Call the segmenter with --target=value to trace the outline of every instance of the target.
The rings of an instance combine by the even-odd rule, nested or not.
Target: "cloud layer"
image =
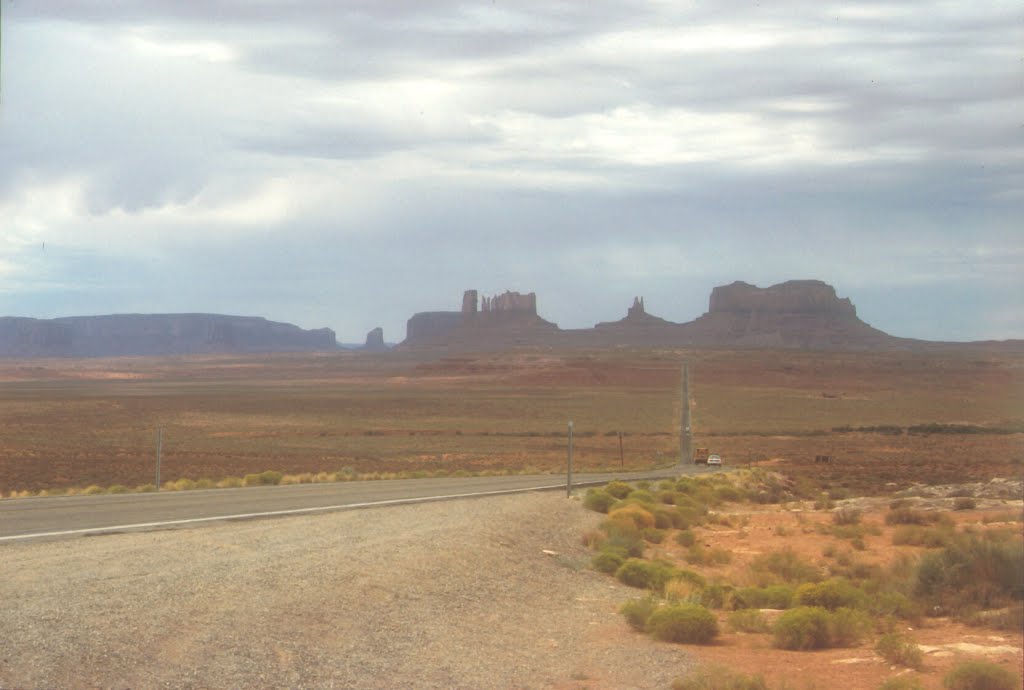
[[[541,314],[567,328],[620,317],[634,295],[643,294],[650,312],[681,322],[703,313],[711,287],[738,279],[763,285],[795,278],[824,279],[855,302],[863,319],[895,335],[952,340],[1024,337],[1024,149],[1020,138],[1022,17],[1017,3],[693,3],[323,2],[126,2],[4,3],[0,113],[0,313],[46,317],[88,313],[206,311],[255,315],[335,330],[348,342],[381,324],[389,341],[403,338],[405,319],[415,311],[457,308],[463,289],[537,291]]]

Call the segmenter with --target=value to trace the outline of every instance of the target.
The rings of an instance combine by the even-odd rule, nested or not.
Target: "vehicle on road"
[[[717,454],[711,454],[707,456],[706,464],[710,466],[722,466],[722,461],[721,456]]]

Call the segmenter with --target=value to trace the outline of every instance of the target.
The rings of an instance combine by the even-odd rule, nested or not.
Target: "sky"
[[[260,316],[309,328],[331,327],[341,342],[360,342],[378,325],[391,343],[404,339],[406,320],[415,312],[460,309],[463,290],[536,292],[539,314],[567,329],[623,318],[634,296],[644,296],[648,313],[682,323],[703,314],[713,287],[741,280],[763,287],[793,279],[822,279],[854,303],[862,320],[893,335],[934,340],[1024,339],[1024,10],[1019,1],[929,2],[558,0],[203,0],[0,0],[0,315],[46,318],[88,314],[201,312]]]

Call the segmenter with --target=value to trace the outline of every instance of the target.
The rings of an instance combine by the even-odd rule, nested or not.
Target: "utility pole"
[[[157,446],[156,469],[156,490],[159,491],[161,483],[161,467],[162,445],[162,427],[158,427],[157,434]]]
[[[681,402],[682,407],[680,425],[679,458],[679,464],[688,463],[692,461],[692,436],[690,403],[689,386],[689,374],[688,363],[684,362],[682,369],[682,379]]]
[[[566,493],[568,499],[571,495],[572,477],[573,445],[573,422],[571,419],[568,423],[568,448],[567,471],[567,478]]]

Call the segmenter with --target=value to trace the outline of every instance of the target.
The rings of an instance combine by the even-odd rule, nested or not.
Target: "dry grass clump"
[[[881,636],[876,644],[875,651],[890,664],[902,666],[920,671],[923,667],[923,655],[919,647],[900,633],[888,633]]]
[[[673,682],[671,690],[769,690],[763,677],[759,675],[750,676],[717,666],[708,666],[697,669],[686,676]]]
[[[1017,690],[1022,683],[1019,676],[991,662],[979,660],[962,662],[944,677],[943,686],[949,690]]]

